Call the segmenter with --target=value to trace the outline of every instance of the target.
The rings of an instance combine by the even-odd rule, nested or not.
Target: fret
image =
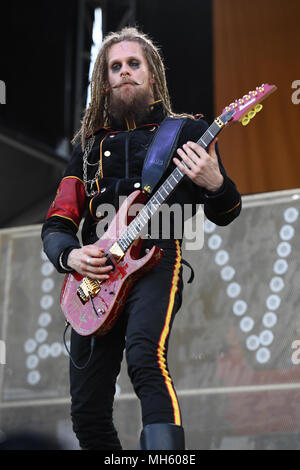
[[[212,129],[212,133],[213,131],[215,138],[221,130],[218,125],[217,125],[214,121],[210,127]]]
[[[178,174],[179,177],[182,178],[184,177],[184,173],[178,168],[176,170]]]
[[[204,141],[205,145],[205,147],[207,147],[211,141],[211,139],[209,135],[207,134],[207,130],[202,137],[202,141]]]
[[[164,183],[164,187],[166,187],[168,191],[168,195],[169,194],[172,192],[173,188],[168,180]],[[171,188],[170,190],[168,187],[168,186]]]
[[[176,168],[173,173],[176,173],[176,175],[179,179],[178,183],[181,179],[181,177],[182,179],[184,175],[179,168]]]
[[[149,218],[149,216],[147,212],[147,206],[148,205],[144,206],[142,210],[140,211],[140,215],[141,213],[143,218],[145,217],[145,219],[144,219],[146,223],[148,222]]]
[[[202,136],[198,141],[197,143],[200,145],[202,144],[202,146],[206,147],[206,143],[202,140]]]
[[[125,246],[126,246],[125,250],[129,247],[133,240],[131,240],[127,235],[125,242]]]
[[[174,175],[174,172],[169,176],[173,177],[174,181],[175,180],[177,186],[178,182]],[[170,185],[171,187],[171,182]],[[172,189],[174,189],[173,187]]]
[[[130,245],[131,243],[131,242],[128,238],[127,236],[125,239],[123,237],[122,242],[122,247],[123,251],[126,251]]]
[[[143,209],[142,209],[139,214],[141,218],[142,218],[144,223],[146,224],[148,221],[146,218],[145,220],[142,213],[143,211]]]
[[[131,223],[128,228],[129,236],[132,236],[132,232],[133,234],[134,239],[133,237],[134,240],[136,236],[137,236],[138,232],[135,228],[131,226]]]
[[[166,192],[166,191],[163,186],[161,186],[158,191],[160,196],[162,197],[163,201],[166,200],[167,197],[168,196],[168,192],[167,194]],[[163,193],[161,192],[164,191]],[[166,197],[166,193],[167,195]]]
[[[148,220],[149,220],[152,214],[150,208],[149,203],[147,203],[145,207],[146,213]],[[150,215],[149,213],[150,211]]]
[[[169,192],[167,191],[165,187],[165,182],[160,189],[163,189],[167,195],[168,196],[169,196]]]
[[[156,213],[157,206],[155,205],[151,205],[151,207],[149,209],[151,213],[151,216],[154,215],[155,211]]]
[[[160,194],[159,190],[155,193],[156,199],[161,204],[163,201],[164,203],[164,197]],[[158,198],[159,196],[161,199],[160,201]]]
[[[118,243],[119,243],[120,246],[123,251],[126,249],[125,242],[123,239],[119,239]]]
[[[132,222],[134,225],[134,229],[138,231],[139,231],[143,228],[142,224],[141,224],[135,220]]]
[[[139,213],[138,219],[139,229],[143,229],[147,222],[147,221],[144,220],[143,217],[139,216],[141,215]]]
[[[158,199],[157,201],[156,194],[158,193],[155,193],[152,198],[153,199],[155,199],[158,204],[158,207],[160,205],[160,201]]]
[[[206,148],[218,134],[221,130],[219,126],[214,122],[213,122],[210,127],[209,127],[198,141],[197,143],[200,145],[204,145]]]

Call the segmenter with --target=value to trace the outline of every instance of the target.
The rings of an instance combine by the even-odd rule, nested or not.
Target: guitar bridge
[[[77,294],[82,302],[82,303],[86,303],[92,296],[92,298],[96,296],[100,290],[101,289],[100,285],[100,281],[89,279],[91,278],[85,277],[80,285],[77,289]]]

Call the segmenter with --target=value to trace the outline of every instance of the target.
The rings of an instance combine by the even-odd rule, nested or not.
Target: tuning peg
[[[256,105],[255,108],[254,107],[256,113],[260,112],[263,107],[263,105],[259,103],[259,104]]]
[[[248,115],[249,119],[253,119],[254,115],[255,117],[256,111],[255,109],[251,109],[248,113]]]
[[[242,125],[245,126],[249,124],[250,120],[248,116],[249,115],[247,115],[243,117],[241,123],[242,121]]]

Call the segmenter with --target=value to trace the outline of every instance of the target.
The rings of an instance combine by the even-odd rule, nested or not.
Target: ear
[[[150,81],[153,85],[155,83],[155,79],[153,74],[152,77]]]

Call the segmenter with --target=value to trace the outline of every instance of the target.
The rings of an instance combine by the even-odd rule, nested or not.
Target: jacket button
[[[135,188],[139,188],[141,186],[139,182],[136,182],[134,185]]]
[[[104,152],[104,156],[107,157],[111,156],[111,152],[107,150],[107,151]]]

